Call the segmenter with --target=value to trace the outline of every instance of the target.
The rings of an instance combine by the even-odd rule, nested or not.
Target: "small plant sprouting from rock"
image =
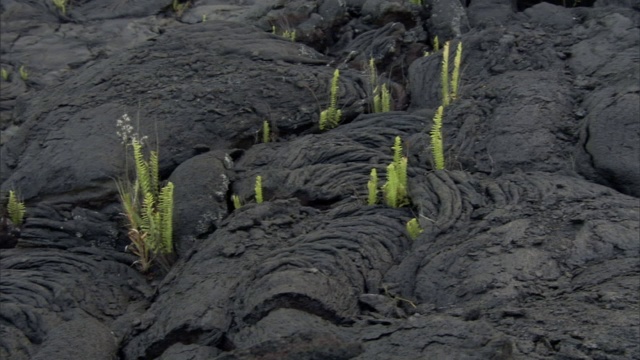
[[[263,143],[267,143],[270,142],[270,135],[271,137],[270,130],[270,126],[268,121],[266,119],[263,123],[262,136],[263,134]]]
[[[254,191],[255,191],[255,199],[258,204],[261,204],[263,201],[263,196],[262,177],[260,176],[256,176]]]
[[[232,194],[232,200],[234,207],[235,210],[240,209],[242,206],[242,201],[240,197],[240,196],[234,194],[233,196]]]
[[[188,8],[189,4],[188,2],[184,3],[182,3],[178,0],[173,0],[171,5],[172,9],[177,16],[181,17],[185,10]]]
[[[341,119],[342,115],[341,110],[337,108],[337,100],[339,89],[339,78],[340,74],[338,69],[336,69],[333,76],[330,89],[330,106],[325,110],[321,112],[319,126],[320,130],[335,128],[339,123]]]
[[[3,68],[0,71],[0,76],[4,81],[8,81],[9,77],[9,74],[7,70]]]
[[[286,30],[278,34],[276,27],[277,26],[272,26],[272,33],[275,35],[277,35],[285,38],[291,40],[289,41],[295,42],[296,38],[296,30]]]
[[[25,81],[27,80],[29,75],[27,70],[26,69],[24,65],[21,65],[18,71],[22,80]]]
[[[20,227],[23,223],[26,210],[25,204],[20,200],[15,191],[11,190],[10,189],[7,203],[7,207],[6,207],[9,218],[16,227]]]
[[[368,189],[368,199],[367,204],[371,206],[371,205],[375,205],[377,203],[378,185],[378,179],[377,170],[374,168],[372,168],[370,174],[370,180],[369,180],[367,185]]]
[[[422,5],[422,0],[410,0],[410,3],[416,5]]]
[[[69,0],[53,0],[53,4],[56,6],[62,15],[66,15],[66,8],[68,1]]]
[[[388,206],[396,208],[409,204],[409,199],[407,193],[407,171],[408,159],[402,156],[402,146],[400,136],[396,136],[393,148],[394,152],[393,162],[387,166],[387,181],[383,187],[384,200]]]
[[[449,53],[450,43],[448,40],[443,47],[443,54],[441,76],[442,100],[442,105],[445,107],[449,105],[451,101],[457,99],[460,77],[460,71],[462,55],[462,42],[460,41],[457,46],[456,53],[454,60],[454,67],[451,79],[449,81]]]
[[[462,42],[459,42],[457,47],[456,54],[454,60],[454,68],[451,81],[451,91],[450,95],[452,101],[458,98],[458,91],[460,79],[460,71],[462,55]]]
[[[391,111],[391,95],[386,84],[378,84],[378,77],[374,59],[370,57],[369,64],[369,75],[373,97],[373,106],[372,108],[374,113],[378,113]]]
[[[443,140],[442,128],[443,106],[439,106],[434,116],[433,121],[433,126],[430,133],[431,141],[431,145],[435,169],[438,170],[443,170],[445,167]]]
[[[411,239],[414,240],[423,232],[423,230],[420,226],[416,217],[407,222],[406,227],[408,233]]]
[[[168,257],[173,251],[173,201],[174,185],[170,182],[160,189],[159,180],[159,160],[158,153],[151,150],[146,160],[142,150],[144,138],[134,133],[128,115],[124,114],[118,121],[118,134],[122,139],[126,148],[133,148],[133,157],[136,176],[133,182],[128,177],[116,183],[124,213],[128,221],[128,237],[132,243],[125,248],[139,258],[135,263],[142,272],[147,272],[156,260],[166,267],[170,266]]]

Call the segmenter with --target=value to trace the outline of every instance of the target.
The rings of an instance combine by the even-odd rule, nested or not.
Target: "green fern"
[[[64,15],[66,14],[66,6],[68,2],[68,0],[53,0],[54,5],[59,9],[63,16]]]
[[[158,212],[160,219],[159,223],[160,229],[159,233],[160,233],[162,248],[162,253],[168,254],[173,252],[173,202],[174,186],[172,182],[168,182],[167,185],[162,188],[159,195]]]
[[[29,74],[24,65],[21,65],[18,70],[19,73],[22,80],[25,81],[28,79],[29,75]]]
[[[25,204],[21,201],[13,190],[9,190],[9,196],[7,206],[7,211],[9,218],[13,223],[14,225],[18,227],[22,225],[26,211]]]
[[[435,168],[437,170],[443,170],[445,166],[442,129],[443,106],[439,106],[434,116],[433,121],[434,123],[430,133],[431,137],[431,144]]]
[[[269,122],[265,120],[263,123],[263,129],[262,133],[263,137],[263,143],[268,143],[270,140],[270,127]]]
[[[237,195],[233,194],[235,195],[232,195],[232,200],[234,207],[234,209],[238,209],[242,207],[242,203],[241,198]]]
[[[330,106],[325,110],[321,112],[319,126],[320,130],[323,130],[337,127],[341,119],[342,115],[342,111],[337,108],[337,100],[339,89],[339,78],[340,74],[338,69],[336,69],[333,76],[330,89]]]
[[[451,92],[450,96],[451,100],[457,99],[460,79],[460,71],[462,55],[462,42],[460,41],[457,46],[456,53],[454,60],[454,68],[451,81]]]
[[[389,207],[400,207],[409,204],[409,200],[407,190],[407,175],[408,159],[402,155],[402,143],[401,139],[398,135],[395,139],[394,145],[392,148],[394,152],[393,157],[393,161],[387,168],[387,181],[383,187],[383,191],[385,202]]]
[[[449,105],[450,100],[449,79],[448,80],[449,73],[448,68],[449,70],[449,60],[448,62],[449,54],[449,50],[450,42],[445,42],[443,49],[443,54],[441,74],[442,101],[442,105],[446,107]]]
[[[383,191],[385,203],[389,206],[394,208],[398,207],[399,202],[398,197],[399,181],[397,177],[397,172],[395,168],[395,163],[390,163],[387,168],[387,181],[383,187]]]
[[[416,217],[407,222],[406,227],[408,233],[411,239],[414,240],[423,232],[423,230],[420,226]]]
[[[254,187],[255,193],[255,198],[257,203],[259,204],[263,202],[263,194],[262,181],[262,177],[260,176],[256,176],[255,185],[255,189]]]

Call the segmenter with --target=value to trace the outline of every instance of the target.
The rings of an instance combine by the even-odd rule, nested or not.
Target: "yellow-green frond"
[[[21,226],[23,222],[26,211],[25,204],[21,201],[19,199],[14,190],[9,190],[9,196],[7,206],[7,211],[10,219],[15,226]]]
[[[449,70],[449,60],[448,62],[449,54],[449,50],[450,42],[445,42],[443,49],[443,54],[441,74],[442,99],[442,105],[446,107],[449,105],[450,90],[449,89],[449,81],[448,77],[449,73],[448,68]]]
[[[394,163],[390,163],[387,168],[387,181],[383,187],[383,191],[385,203],[389,206],[394,208],[398,207],[398,193],[399,183]]]
[[[233,194],[235,195],[232,195],[232,200],[234,207],[236,210],[242,207],[242,202],[241,198],[237,195]]]
[[[263,136],[263,143],[268,143],[270,140],[270,127],[269,122],[265,120],[264,122],[263,120],[263,132],[262,130]]]
[[[454,100],[457,98],[460,79],[460,71],[462,55],[462,40],[458,44],[454,61],[454,68],[451,81],[451,99]]]
[[[160,231],[162,252],[166,254],[173,252],[173,244],[172,240],[173,232],[173,201],[174,187],[173,183],[169,182],[164,186],[160,192],[159,198],[158,211],[160,215]]]
[[[142,151],[142,144],[136,140],[132,140],[133,153],[136,170],[137,179],[139,183],[140,189],[143,194],[149,193],[153,194],[152,189],[152,180],[150,177],[149,167],[147,163],[144,158]]]
[[[423,232],[423,230],[420,226],[416,217],[407,222],[406,227],[408,233],[411,239],[414,240]]]
[[[263,194],[262,181],[262,177],[260,176],[256,176],[255,185],[255,198],[257,203],[259,204],[263,202]]]
[[[430,133],[431,137],[431,144],[433,155],[435,168],[438,170],[444,170],[444,154],[443,143],[442,128],[443,106],[440,106],[437,110],[434,116],[433,121],[434,123]]]

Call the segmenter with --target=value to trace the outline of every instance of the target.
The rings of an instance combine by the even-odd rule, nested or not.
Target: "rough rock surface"
[[[416,5],[400,0],[324,0],[74,1],[62,11],[51,1],[0,0],[0,64],[5,75],[0,80],[0,181],[3,194],[16,189],[27,204],[26,221],[19,227],[0,216],[0,359],[336,359],[640,359],[640,31],[640,2],[623,0],[561,1],[510,0],[474,1],[438,0]],[[117,133],[116,120],[128,113],[148,147],[160,149],[160,177],[175,184],[174,228],[175,262],[142,275],[135,267],[114,180],[126,176],[131,161]],[[430,131],[435,110],[442,102],[440,83],[442,51],[434,49],[434,37],[464,46],[459,96],[445,109],[443,130],[447,170],[433,170]],[[408,161],[408,207],[366,206],[369,171],[376,167],[383,181],[395,136],[401,136]],[[375,61],[379,79],[391,88],[393,112],[372,114],[369,58]],[[340,69],[338,106],[344,114],[339,127],[320,132],[319,113],[328,106],[333,70]],[[416,217],[424,231],[412,241],[404,224]],[[254,201],[255,176],[263,176],[264,203]],[[262,143],[263,121],[271,122],[271,142]],[[232,195],[240,196],[245,205],[234,210]],[[278,35],[295,29],[296,42]]]

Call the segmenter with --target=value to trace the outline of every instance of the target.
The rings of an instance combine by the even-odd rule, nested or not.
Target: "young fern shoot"
[[[320,130],[330,129],[337,127],[341,119],[342,115],[341,110],[337,108],[337,100],[339,89],[339,78],[340,74],[338,69],[336,69],[333,76],[330,89],[330,106],[325,110],[321,112],[319,126]]]
[[[433,121],[433,126],[430,133],[431,141],[431,145],[433,156],[435,168],[437,170],[443,170],[445,166],[444,163],[444,156],[443,141],[442,128],[443,106],[439,106],[434,116]]]
[[[260,176],[256,176],[254,191],[255,191],[255,198],[257,203],[260,204],[263,202],[263,194],[262,181],[262,177]]]

